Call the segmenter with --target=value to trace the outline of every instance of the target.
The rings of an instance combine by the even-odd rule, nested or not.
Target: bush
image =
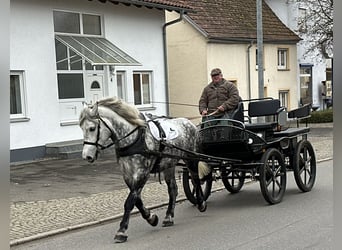
[[[316,111],[311,112],[311,117],[307,119],[307,122],[310,123],[324,123],[333,122],[333,109],[328,109],[324,110]],[[305,122],[305,120],[302,120],[302,122]]]

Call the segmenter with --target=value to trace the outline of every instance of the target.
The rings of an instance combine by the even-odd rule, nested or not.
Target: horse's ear
[[[87,108],[89,105],[84,101],[82,101],[83,107],[83,108]]]
[[[90,112],[90,114],[93,118],[94,117],[98,115],[98,103],[97,102],[91,107]]]

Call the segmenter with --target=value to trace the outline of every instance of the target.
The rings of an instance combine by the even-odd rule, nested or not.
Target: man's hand
[[[223,111],[221,112],[225,111],[224,107],[222,105],[218,107],[218,110]]]
[[[203,116],[207,115],[207,110],[203,110],[201,114]]]

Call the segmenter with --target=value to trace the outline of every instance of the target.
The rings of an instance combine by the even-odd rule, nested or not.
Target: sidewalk
[[[14,245],[55,234],[99,223],[121,217],[123,210],[123,205],[128,193],[119,170],[112,155],[104,155],[99,160],[92,164],[86,162],[80,159],[64,160],[49,160],[11,166],[10,183],[11,212],[10,217],[10,244]],[[333,124],[312,124],[308,140],[312,143],[315,150],[317,162],[333,158]],[[168,198],[166,183],[159,184],[157,176],[151,175],[150,180],[144,189],[142,194],[145,205],[150,208],[155,208],[168,204]],[[180,176],[176,175],[179,192],[178,201],[185,200],[185,197]],[[222,181],[213,182],[213,191],[223,188]]]

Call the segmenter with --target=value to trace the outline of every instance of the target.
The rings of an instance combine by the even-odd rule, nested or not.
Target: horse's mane
[[[110,98],[105,98],[98,101],[97,100],[97,105],[100,106],[106,107],[115,112],[120,116],[122,117],[130,123],[134,125],[142,126],[144,125],[144,121],[139,117],[139,112],[137,108],[132,105],[130,105],[122,100],[118,98],[114,97],[108,97]],[[84,113],[86,112],[82,112],[80,118],[80,125],[85,118],[86,118],[87,114]]]

